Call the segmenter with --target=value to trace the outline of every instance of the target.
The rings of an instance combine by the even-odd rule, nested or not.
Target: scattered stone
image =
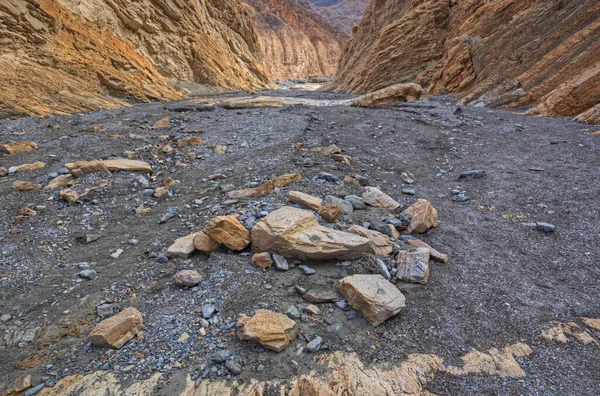
[[[166,251],[165,255],[170,258],[174,258],[175,257],[185,259],[189,258],[190,255],[194,253],[196,249],[194,241],[198,233],[194,233],[177,239]]]
[[[400,177],[404,182],[408,184],[412,184],[414,183],[414,179],[413,179],[408,175],[409,174],[405,172],[401,174]]]
[[[221,244],[234,251],[240,251],[245,249],[251,242],[250,233],[239,220],[239,214],[232,214],[234,215],[223,216],[219,216],[211,220],[204,229],[203,232],[219,244]],[[258,250],[258,252],[262,252],[262,250]]]
[[[282,314],[267,310],[257,310],[255,316],[251,317],[247,316],[242,317],[236,324],[238,337],[242,340],[256,341],[266,348],[279,352],[283,351],[296,337],[298,333],[298,327],[295,321]]]
[[[71,204],[75,204],[78,202],[79,196],[77,192],[73,190],[69,189],[64,189],[66,190],[61,190],[59,193],[59,197],[65,201],[66,201]]]
[[[346,300],[340,300],[336,302],[335,303],[336,307],[337,307],[342,310],[345,310],[347,308],[348,304]]]
[[[109,171],[116,172],[122,171],[133,172],[137,172],[152,173],[153,171],[151,167],[147,162],[135,160],[118,158],[112,158],[103,161]]]
[[[460,174],[458,178],[461,179],[468,178],[466,177],[481,178],[485,176],[486,176],[486,172],[483,170],[469,170],[471,171],[467,171]]]
[[[215,306],[211,304],[204,304],[202,307],[202,315],[204,319],[209,319],[215,314],[217,310]]]
[[[371,250],[371,246],[369,240],[350,233],[334,230],[319,225],[316,216],[311,212],[305,210],[284,206],[263,218],[252,230],[252,249],[257,252],[274,252],[293,258],[318,260],[341,259],[349,259],[357,257]]]
[[[421,96],[423,91],[420,85],[413,83],[407,83],[405,84],[397,84],[389,86],[380,90],[356,97],[351,102],[352,106],[363,107],[376,107],[387,104],[391,104],[399,102],[404,102],[408,100],[418,100]]]
[[[111,258],[116,259],[118,259],[123,252],[124,252],[123,249],[118,249],[113,253],[111,254]]]
[[[366,209],[366,206],[362,198],[356,195],[348,195],[344,197],[344,201],[349,202],[352,206],[354,210],[362,210]]]
[[[465,192],[457,191],[453,191],[452,194],[452,201],[459,202],[466,202],[470,200],[470,197],[465,194]]]
[[[347,215],[352,213],[354,209],[352,204],[349,202],[337,197],[331,195],[327,195],[323,201],[322,204],[326,206],[331,205],[336,205],[340,207],[341,209],[342,214]]]
[[[396,277],[402,281],[425,284],[427,283],[429,276],[429,268],[430,250],[426,248],[417,248],[414,252],[404,251],[399,251],[396,259],[397,267]]]
[[[16,190],[21,191],[36,191],[42,189],[42,185],[33,184],[28,182],[22,181],[15,181],[12,185],[11,187]]]
[[[311,275],[315,274],[316,271],[313,269],[305,265],[299,265],[301,266],[297,267],[303,271],[305,275]]]
[[[365,204],[375,207],[393,209],[397,209],[401,205],[377,188],[368,186],[363,188],[363,193],[362,197]]]
[[[387,280],[391,280],[391,276],[385,263],[380,259],[376,259],[375,262],[376,265],[381,275]]]
[[[275,264],[277,270],[282,271],[288,271],[289,269],[289,265],[287,259],[283,256],[279,254],[273,254],[272,257]]]
[[[199,137],[193,136],[189,137],[187,137],[177,140],[177,144],[179,148],[181,148],[191,146],[197,146],[205,144],[206,142],[205,140]]]
[[[448,256],[445,254],[441,253],[426,243],[418,239],[415,238],[407,241],[412,245],[418,248],[424,248],[428,249],[430,254],[430,258],[434,260],[439,262],[446,263],[448,260]]]
[[[289,192],[289,199],[293,202],[305,208],[311,209],[316,212],[327,221],[332,223],[338,221],[342,210],[340,206],[332,204],[324,206],[322,199],[301,192],[295,191]]]
[[[262,197],[267,195],[274,191],[277,187],[278,188],[285,186],[294,182],[299,182],[302,180],[302,176],[298,173],[294,174],[288,174],[282,175],[258,186],[257,187],[241,190],[230,191],[226,194],[228,198],[232,198],[236,199],[256,197]]]
[[[411,218],[410,224],[406,231],[409,233],[422,233],[428,230],[429,228],[438,226],[438,212],[426,199],[419,199],[411,206],[402,212]]]
[[[11,172],[12,168],[9,169],[9,173],[22,172],[35,170],[40,169],[45,167],[47,165],[43,162],[34,162],[36,163],[29,164],[25,164],[15,167],[14,166],[14,171]]]
[[[49,190],[59,188],[70,187],[76,184],[76,180],[73,176],[69,175],[59,175],[48,183],[44,188]]]
[[[174,274],[173,277],[175,285],[182,287],[192,287],[197,286],[201,282],[203,278],[201,274],[196,271],[192,270],[182,270]]]
[[[109,317],[110,316],[114,315],[115,310],[118,308],[117,304],[103,304],[96,307],[97,316],[101,318]]]
[[[413,196],[416,195],[416,190],[412,189],[402,189],[402,194],[409,195]]]
[[[171,127],[170,118],[168,117],[166,117],[156,122],[152,128],[153,129],[160,129],[167,128]]]
[[[320,348],[322,342],[322,338],[320,336],[316,336],[314,339],[309,342],[306,346],[306,350],[307,350],[310,352],[317,352]]]
[[[28,142],[5,143],[0,144],[0,150],[7,154],[19,154],[35,150],[39,147],[35,142],[27,141]]]
[[[321,310],[315,305],[309,305],[305,307],[304,306],[303,311],[313,315],[319,315],[321,314]]]
[[[551,233],[556,231],[556,227],[552,224],[548,223],[538,222],[536,224],[537,229],[540,231],[547,233]]]
[[[348,184],[352,184],[356,186],[361,187],[361,184],[354,178],[350,176],[345,176],[343,180],[344,183]]]
[[[344,163],[348,165],[355,165],[357,161],[356,160],[356,159],[348,155],[338,154],[332,154],[331,157],[334,161]]]
[[[399,313],[405,306],[405,297],[396,287],[380,275],[354,275],[340,280],[340,291],[345,298],[356,310],[360,311],[363,315],[375,328],[389,318]]]
[[[143,321],[141,313],[132,307],[126,309],[118,314],[104,320],[97,325],[90,333],[88,339],[95,345],[99,347],[110,347],[118,349],[122,347],[126,342],[130,340],[141,330]]]
[[[323,153],[329,155],[337,154],[341,153],[341,149],[339,147],[334,144],[331,145],[326,147],[316,147],[310,148],[310,151],[314,152]]]
[[[337,292],[333,291],[311,290],[302,295],[303,299],[314,304],[333,303],[341,299]]]
[[[95,270],[91,269],[86,269],[79,272],[78,276],[82,278],[92,280],[96,278],[97,274]]]
[[[0,177],[4,177],[8,175],[8,170],[6,168],[2,167],[0,167]]]
[[[160,198],[169,193],[170,189],[169,186],[163,186],[156,188],[153,192],[153,196],[156,198]]]
[[[217,145],[213,147],[213,149],[214,153],[219,154],[224,154],[226,153],[228,148],[227,147],[226,145]]]
[[[300,313],[298,309],[294,306],[290,306],[286,312],[286,315],[291,318],[294,319],[299,319],[300,317]]]
[[[72,176],[77,177],[81,177],[87,174],[102,172],[106,174],[111,174],[104,162],[100,160],[96,160],[94,161],[79,161],[72,163],[68,163],[64,166],[71,172]]]
[[[330,182],[341,184],[341,180],[337,176],[330,173],[324,172],[320,172],[317,176],[316,178],[320,180],[324,180]]]
[[[348,231],[356,233],[366,238],[370,241],[372,252],[378,255],[387,256],[392,253],[394,248],[394,244],[388,236],[381,233],[377,231],[367,229],[358,225],[354,225],[348,229]]]
[[[268,252],[264,252],[262,253],[257,253],[252,256],[252,263],[257,266],[262,268],[267,269],[271,268],[273,261],[270,254]]]
[[[231,352],[225,349],[223,350],[217,351],[217,352],[207,358],[212,362],[221,364],[225,362],[231,355]]]
[[[215,241],[207,235],[202,231],[197,233],[196,232],[193,242],[195,249],[208,255],[209,255],[219,249],[220,244]]]

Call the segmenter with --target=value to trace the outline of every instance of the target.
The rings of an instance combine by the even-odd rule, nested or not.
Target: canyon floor
[[[367,109],[344,106],[216,109],[208,112],[200,103],[244,94],[220,95],[180,102],[139,104],[123,109],[41,118],[0,119],[0,141],[35,141],[40,148],[26,153],[0,156],[0,168],[43,161],[47,167],[0,178],[0,316],[0,384],[8,390],[19,376],[31,374],[31,386],[45,384],[44,394],[61,394],[51,387],[66,377],[75,383],[103,371],[113,377],[88,383],[90,389],[105,386],[117,395],[136,382],[152,380],[148,389],[130,393],[179,394],[194,381],[285,382],[302,375],[328,375],[322,358],[337,351],[358,357],[366,369],[379,373],[399,366],[415,354],[437,355],[446,369],[419,378],[419,391],[440,394],[598,394],[600,381],[600,324],[586,318],[600,318],[600,136],[591,134],[598,128],[561,118],[536,118],[509,111],[457,106],[450,96]],[[317,196],[359,194],[360,186],[316,179],[321,171],[340,177],[359,174],[406,207],[419,198],[427,199],[439,212],[439,225],[419,237],[449,257],[447,264],[433,263],[427,285],[396,283],[406,298],[406,309],[375,329],[362,316],[332,304],[321,304],[321,316],[304,315],[297,320],[301,334],[284,352],[276,353],[234,336],[238,316],[263,308],[283,313],[291,306],[308,306],[294,286],[333,291],[341,277],[357,273],[377,273],[377,268],[364,259],[342,267],[339,262],[303,262],[317,272],[307,277],[298,267],[283,272],[258,268],[250,262],[251,252],[233,253],[223,248],[209,256],[197,252],[188,260],[165,260],[163,254],[175,239],[200,229],[215,215],[237,212],[247,224],[289,202],[286,195],[293,189]],[[126,156],[129,150],[154,167],[147,187],[137,173],[92,174],[81,177],[73,188],[82,196],[76,206],[59,199],[56,191],[17,191],[10,187],[16,179],[44,185],[68,162]],[[96,305],[135,306],[144,317],[144,331],[117,351],[91,346],[85,335],[97,322]],[[303,181],[285,186],[262,198],[227,200],[223,191],[243,188],[285,173],[300,173]],[[297,148],[297,142],[309,147],[336,145],[359,161],[353,166],[332,161],[328,155]],[[344,216],[336,227],[342,229],[387,215],[380,209],[371,208]],[[180,269],[196,269],[205,279],[194,289],[175,287],[171,276]],[[530,353],[515,357],[516,370],[506,372],[503,365],[514,356],[494,360],[495,353],[518,342],[530,347]],[[272,91],[264,95],[326,100],[346,99],[351,96],[310,91]],[[242,373],[237,376],[208,358],[225,349],[238,358]],[[163,150],[164,145],[185,136],[200,136],[207,144],[182,150]],[[171,180],[170,193],[158,199],[143,192],[164,183]],[[202,307],[210,304],[218,313],[201,333]],[[318,335],[324,340],[318,353],[296,351]],[[84,262],[98,273],[92,280],[79,277]],[[462,171],[485,170],[485,177],[458,179]],[[552,223],[557,231],[548,234],[531,225],[536,222]],[[473,369],[464,357],[474,350],[483,353]],[[154,123],[169,116],[171,127],[153,130]],[[406,186],[400,176],[404,171],[414,174],[414,183]],[[218,154],[208,146],[227,145],[227,152]],[[453,190],[463,192],[470,200],[459,202]],[[19,210],[27,206],[36,213],[18,215]],[[402,194],[403,189],[415,189],[416,195]]]

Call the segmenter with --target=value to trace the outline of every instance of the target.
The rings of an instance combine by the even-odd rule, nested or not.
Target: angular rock
[[[59,197],[64,200],[71,204],[76,204],[78,201],[79,197],[77,192],[73,190],[69,189],[64,189],[66,190],[61,190],[59,193]]]
[[[136,160],[127,159],[119,158],[112,158],[103,161],[109,171],[117,172],[120,171],[135,172],[139,172],[152,173],[153,171],[151,167],[147,162]]]
[[[334,291],[314,290],[310,290],[302,295],[303,299],[312,303],[315,304],[333,303],[340,300],[340,297],[338,293]]]
[[[391,280],[391,276],[389,271],[385,263],[380,259],[376,259],[375,262],[376,265],[381,275],[387,280]]]
[[[394,244],[388,236],[381,233],[377,231],[367,229],[361,226],[353,225],[348,230],[348,231],[356,233],[368,239],[372,248],[372,252],[378,255],[387,256],[392,253],[394,248]]]
[[[312,210],[316,212],[328,222],[334,222],[338,221],[341,213],[341,207],[332,204],[328,205],[323,205],[323,200],[319,198],[301,192],[295,191],[289,192],[289,200],[301,206]]]
[[[319,315],[321,314],[321,310],[315,305],[309,305],[303,308],[304,313],[305,312],[314,315]]]
[[[387,104],[391,104],[399,102],[404,102],[408,100],[417,100],[421,97],[423,90],[419,84],[411,83],[405,84],[396,84],[358,97],[352,100],[352,105],[360,107],[375,107]]]
[[[555,225],[549,223],[537,222],[536,225],[537,229],[540,231],[547,233],[551,233],[556,231],[556,226],[553,226]]]
[[[196,271],[192,270],[182,270],[177,272],[177,273],[173,275],[174,282],[177,286],[184,287],[192,287],[196,286],[201,282],[203,278],[201,274]]]
[[[88,339],[95,345],[99,347],[104,347],[121,348],[125,343],[131,339],[141,330],[143,321],[141,313],[132,307],[126,309],[118,314],[104,320],[97,325],[89,334]]]
[[[28,182],[22,181],[16,181],[10,186],[14,189],[21,191],[34,191],[42,189],[42,185],[33,184]]]
[[[271,268],[273,261],[270,254],[268,252],[264,252],[262,253],[257,253],[252,256],[252,263],[257,266],[262,268],[267,269]]]
[[[0,150],[7,154],[19,154],[35,150],[39,147],[35,142],[27,142],[5,143],[0,144]]]
[[[167,257],[173,258],[175,257],[185,259],[189,258],[190,255],[194,253],[196,249],[195,246],[194,241],[198,233],[194,233],[183,237],[179,238],[169,247],[165,253]]]
[[[295,174],[287,174],[279,176],[271,180],[256,187],[247,189],[231,191],[226,194],[228,198],[237,199],[244,198],[257,197],[261,197],[265,196],[269,194],[275,190],[275,188],[279,188],[294,182],[298,182],[302,180],[302,176],[297,173]]]
[[[206,141],[199,137],[194,136],[190,137],[187,137],[177,140],[177,144],[179,148],[181,148],[191,146],[197,146],[202,145],[206,143]]]
[[[68,187],[75,185],[77,182],[75,178],[73,176],[69,175],[59,175],[59,176],[51,180],[44,188],[45,189],[52,189]]]
[[[353,308],[361,312],[366,319],[374,326],[376,327],[391,317],[399,313],[405,306],[405,297],[396,287],[380,275],[355,275],[341,279],[339,287],[340,291],[347,301],[351,304]]]
[[[34,162],[36,163],[28,164],[24,164],[16,167],[16,172],[22,172],[40,169],[45,167],[47,165],[43,162]]]
[[[229,249],[235,251],[240,251],[245,249],[251,242],[250,233],[239,220],[239,214],[232,214],[234,215],[223,216],[219,216],[211,220],[206,226],[203,231],[208,236],[218,243],[224,245]]]
[[[152,129],[158,129],[167,128],[171,127],[170,118],[168,117],[166,117],[162,119],[155,123]]]
[[[196,250],[200,251],[208,255],[219,249],[220,244],[215,241],[207,235],[202,231],[195,234],[195,236],[193,240],[193,244]]]
[[[341,153],[341,149],[337,146],[334,144],[331,145],[326,147],[316,147],[310,148],[310,151],[315,152],[327,154],[329,155]]]
[[[332,154],[331,157],[334,161],[344,163],[348,165],[352,165],[356,164],[356,159],[348,155],[338,154]]]
[[[401,280],[408,282],[426,284],[429,277],[429,268],[430,250],[426,248],[417,248],[414,252],[404,251],[399,251],[396,259],[397,269],[396,277]]]
[[[407,215],[412,219],[406,231],[411,234],[416,233],[422,233],[426,231],[430,228],[438,226],[438,212],[426,199],[418,199],[415,203],[405,210],[404,209],[403,214]]]
[[[277,270],[282,271],[288,271],[289,269],[289,265],[287,260],[284,256],[277,254],[272,254],[272,257],[275,264]]]
[[[321,260],[354,258],[371,250],[370,240],[352,234],[335,230],[320,226],[315,215],[311,212],[304,210],[285,206],[271,213],[262,219],[252,230],[252,249],[257,252],[275,252],[291,258]]]
[[[389,196],[377,188],[368,186],[363,187],[363,193],[362,197],[365,204],[375,207],[393,209],[397,209],[401,205]]]
[[[316,273],[316,271],[312,268],[309,267],[305,265],[300,265],[297,267],[303,271],[305,275],[312,275]]]
[[[458,176],[459,180],[462,179],[469,177],[477,178],[481,178],[485,176],[486,176],[486,171],[482,170],[471,170],[462,173]]]
[[[306,350],[307,350],[310,352],[314,352],[318,351],[322,343],[322,339],[320,336],[316,336],[314,339],[309,342],[306,346]]]
[[[426,243],[420,240],[416,239],[412,239],[408,241],[412,246],[419,248],[425,248],[429,250],[430,256],[431,259],[439,262],[446,263],[448,260],[448,255],[441,253]]]
[[[4,177],[8,175],[8,169],[4,168],[5,167],[0,167],[0,177]]]
[[[340,207],[342,212],[342,214],[347,215],[352,213],[354,209],[352,204],[340,198],[331,195],[327,195],[323,201],[323,205],[327,206],[328,205],[336,205]]]
[[[356,195],[349,195],[344,197],[344,200],[350,203],[352,206],[354,210],[362,210],[366,209],[366,206],[362,198]]]
[[[298,327],[295,321],[282,314],[267,310],[257,310],[255,316],[251,317],[247,316],[242,317],[236,324],[238,337],[242,340],[256,341],[266,348],[279,352],[283,351],[296,337],[298,333]]]
[[[68,163],[64,165],[71,173],[75,177],[80,177],[92,173],[102,172],[107,174],[111,174],[106,165],[103,161],[99,160],[93,161],[79,161],[72,163]]]

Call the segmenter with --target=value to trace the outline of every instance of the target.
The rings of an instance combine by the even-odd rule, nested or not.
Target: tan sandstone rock
[[[422,88],[419,84],[412,83],[406,84],[398,84],[387,87],[377,91],[360,96],[352,100],[352,105],[360,107],[375,107],[387,104],[391,104],[399,102],[404,102],[408,100],[418,100],[422,94]]]
[[[247,189],[231,191],[226,194],[228,198],[237,199],[244,198],[257,197],[261,197],[265,196],[269,194],[275,190],[275,188],[279,188],[294,182],[298,182],[302,180],[302,176],[297,173],[293,174],[286,174],[279,176],[260,185],[256,187]]]
[[[262,268],[267,269],[271,268],[273,261],[270,254],[268,252],[264,252],[262,253],[257,253],[252,256],[252,263],[257,266]]]
[[[126,342],[130,340],[141,330],[143,319],[141,313],[133,307],[129,307],[120,313],[102,321],[91,331],[88,338],[95,345],[99,347],[104,347],[121,348]]]
[[[335,222],[339,220],[342,210],[339,205],[333,204],[323,205],[323,200],[317,197],[297,191],[291,191],[288,196],[291,201],[305,208],[310,209],[316,212],[328,222]]]
[[[216,242],[225,246],[230,250],[239,251],[243,250],[251,243],[250,233],[239,220],[239,215],[237,214],[226,216],[219,216],[211,220],[202,231]]]
[[[193,240],[193,244],[196,250],[200,251],[208,255],[219,249],[220,244],[215,241],[207,235],[202,231],[195,234],[195,236]]]
[[[396,287],[380,275],[354,275],[340,280],[339,290],[348,302],[357,310],[375,327],[379,325],[391,317],[399,313],[405,306],[405,297]]]
[[[195,252],[196,248],[194,243],[197,233],[194,233],[177,239],[166,251],[166,256],[171,258],[175,257],[179,258],[186,259]]]
[[[36,163],[28,164],[24,164],[17,167],[16,171],[18,172],[22,172],[40,169],[45,167],[47,165],[43,162],[34,162]]]
[[[388,236],[381,233],[377,231],[371,230],[358,225],[354,225],[348,229],[348,231],[356,233],[366,238],[370,241],[373,252],[378,255],[388,256],[393,252],[394,244]]]
[[[362,196],[365,204],[375,207],[393,209],[397,209],[400,205],[400,204],[377,188],[368,186],[363,188],[363,194]]]
[[[119,158],[111,158],[103,161],[109,171],[116,172],[120,171],[135,172],[139,172],[152,173],[153,171],[151,167],[147,162],[136,160],[127,159]]]
[[[174,282],[177,286],[184,287],[192,287],[196,286],[201,282],[203,278],[201,274],[196,271],[192,270],[181,270],[174,274],[173,277]]]
[[[370,240],[350,233],[330,229],[319,225],[316,217],[312,212],[291,207],[285,206],[271,213],[261,220],[252,230],[252,249],[257,252],[268,252],[278,253],[290,258],[321,260],[354,258],[371,251]]]
[[[187,137],[178,139],[177,142],[178,147],[181,148],[189,146],[197,146],[205,144],[206,142],[205,140],[199,137],[193,136],[189,137]]]
[[[408,241],[411,245],[416,247],[419,248],[425,248],[429,250],[430,254],[430,258],[434,260],[439,262],[446,263],[448,260],[448,255],[441,253],[426,243],[418,239],[413,239]]]
[[[417,248],[414,252],[403,251],[399,251],[396,259],[397,269],[396,277],[401,280],[408,282],[426,284],[429,277],[429,268],[430,250],[425,248]]]
[[[8,169],[3,167],[0,167],[0,177],[4,177],[8,175]]]
[[[426,199],[418,199],[415,203],[402,212],[412,218],[409,226],[406,231],[409,233],[423,233],[430,228],[438,226],[438,212]]]
[[[236,324],[238,337],[242,340],[256,341],[266,348],[279,352],[283,351],[296,337],[298,333],[298,327],[296,323],[285,315],[267,310],[257,310],[253,317],[245,316],[240,319]]]
[[[71,204],[75,204],[78,202],[79,196],[77,192],[73,190],[69,189],[64,189],[66,190],[61,190],[59,193],[59,197],[64,200]]]
[[[153,125],[152,129],[159,129],[168,128],[171,126],[170,119],[169,117],[165,117],[157,122]]]
[[[16,181],[12,184],[12,188],[21,191],[34,191],[42,189],[42,185],[33,184],[28,182],[22,181]]]
[[[35,150],[39,147],[35,142],[17,142],[15,143],[0,143],[0,149],[7,154],[18,154]]]
[[[91,173],[102,172],[107,174],[111,174],[106,165],[103,161],[99,160],[92,161],[79,161],[72,163],[68,163],[64,165],[71,173],[75,177],[80,177]]]
[[[51,180],[44,188],[45,189],[52,189],[68,187],[72,186],[77,183],[76,179],[73,176],[69,175],[59,175],[59,176]]]

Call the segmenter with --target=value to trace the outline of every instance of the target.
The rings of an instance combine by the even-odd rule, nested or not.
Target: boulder
[[[302,176],[297,173],[295,174],[287,174],[279,176],[274,179],[268,181],[256,187],[247,189],[231,191],[226,194],[228,198],[237,199],[243,198],[260,197],[266,196],[275,190],[275,188],[279,188],[294,182],[298,182],[302,180]]]
[[[22,181],[16,181],[12,184],[12,188],[17,190],[20,191],[34,191],[42,189],[42,185],[33,184],[28,182]]]
[[[392,253],[394,248],[394,244],[388,236],[381,233],[377,231],[372,230],[356,225],[352,225],[348,230],[369,239],[373,253],[380,255],[387,256]]]
[[[236,324],[237,330],[237,334],[240,340],[256,341],[266,348],[279,352],[283,351],[296,337],[298,333],[298,327],[296,323],[286,315],[267,310],[257,310],[253,317],[245,316],[240,319]]]
[[[166,251],[166,256],[172,258],[176,257],[178,258],[187,259],[190,255],[194,253],[196,249],[195,246],[194,241],[198,233],[194,233],[177,239]]]
[[[316,212],[328,222],[334,222],[338,221],[342,210],[340,206],[333,204],[324,205],[322,199],[297,191],[293,191],[289,193],[289,199],[293,202],[305,208],[310,209]]]
[[[86,174],[101,172],[108,174],[111,174],[106,165],[103,161],[99,160],[93,161],[77,161],[73,163],[68,163],[64,165],[71,173],[75,177],[80,177]]]
[[[411,222],[406,231],[409,233],[422,233],[426,231],[430,228],[438,226],[438,212],[426,199],[418,199],[415,203],[402,212],[411,218]]]
[[[235,251],[240,251],[245,249],[250,243],[250,233],[239,220],[239,214],[232,214],[234,215],[223,216],[219,216],[211,220],[204,229],[203,232],[210,237],[216,242],[225,246],[229,249]]]
[[[426,284],[429,277],[429,268],[430,250],[426,248],[417,248],[414,252],[404,251],[400,251],[397,256],[396,260],[397,266],[397,270],[396,277],[401,280],[408,282]]]
[[[177,273],[173,275],[174,282],[177,286],[184,287],[192,287],[196,286],[201,282],[203,278],[201,274],[196,271],[192,270],[182,270],[177,272]]]
[[[7,154],[19,154],[35,150],[39,147],[35,142],[27,142],[5,143],[0,144],[0,150]]]
[[[439,262],[446,263],[448,260],[448,255],[441,253],[426,243],[418,239],[412,239],[408,241],[412,246],[419,248],[425,248],[429,250],[430,256],[431,259]]]
[[[215,251],[220,247],[219,243],[218,243],[211,238],[202,231],[197,233],[196,232],[193,242],[195,249],[209,255]]]
[[[125,343],[131,339],[141,330],[143,321],[141,313],[136,309],[132,307],[126,309],[118,314],[104,320],[99,323],[90,333],[88,339],[95,345],[99,347],[104,347],[121,348]]]
[[[375,187],[365,186],[367,187],[363,187],[363,193],[362,197],[365,204],[375,207],[393,209],[397,209],[400,205],[400,204],[377,188]]]
[[[330,229],[319,225],[316,217],[312,212],[292,207],[284,206],[263,218],[252,230],[252,247],[254,251],[278,253],[290,258],[309,259],[315,260],[348,259],[355,258],[372,250],[368,239],[349,233]]]
[[[375,107],[387,104],[391,104],[399,102],[404,102],[408,100],[417,100],[421,97],[423,90],[419,84],[413,83],[407,83],[405,84],[396,84],[358,97],[352,100],[352,105],[360,107]]]
[[[268,252],[264,252],[262,253],[257,253],[252,256],[252,263],[257,266],[262,268],[267,269],[271,268],[273,261],[270,254]]]
[[[379,325],[391,317],[399,313],[405,306],[405,297],[394,285],[389,282],[381,275],[354,275],[340,280],[339,290],[348,302],[368,320],[375,327]]]

